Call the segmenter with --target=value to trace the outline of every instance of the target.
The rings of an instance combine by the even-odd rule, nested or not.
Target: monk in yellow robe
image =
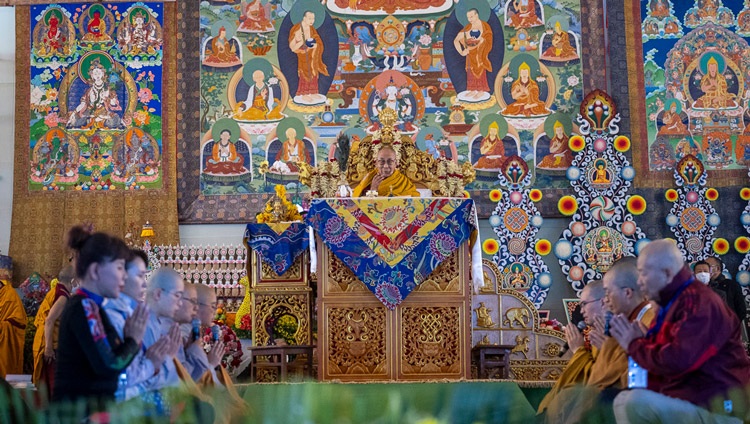
[[[562,423],[573,423],[585,421],[585,415],[595,407],[600,400],[599,394],[605,390],[625,390],[628,384],[628,353],[621,348],[616,339],[605,335],[605,325],[603,317],[598,317],[590,334],[592,344],[600,346],[595,359],[589,370],[589,374],[582,387],[570,388],[561,391],[549,404],[546,417],[547,422]],[[647,329],[656,316],[657,308],[647,301],[637,285],[636,257],[629,257],[618,261],[605,275],[603,279],[604,295],[603,299],[605,307],[614,314],[627,314],[631,322],[639,320]]]
[[[0,378],[4,378],[9,374],[23,374],[23,351],[27,316],[20,298],[12,286],[9,281],[0,280]]]
[[[543,414],[555,400],[558,394],[563,390],[584,383],[588,380],[593,365],[599,350],[594,346],[587,346],[582,333],[578,330],[576,325],[569,325],[565,327],[565,331],[568,347],[575,352],[556,383],[541,402],[538,408],[538,414]],[[583,290],[581,294],[581,309],[585,323],[592,328],[597,319],[603,318],[604,314],[603,305],[604,289],[601,281],[597,280],[589,283]]]
[[[554,137],[551,138],[550,143],[550,154],[544,156],[543,160],[539,163],[538,167],[545,169],[566,169],[572,164],[573,156],[568,144],[569,138],[564,132],[564,125],[557,120],[553,126],[554,130]]]
[[[736,95],[727,91],[728,85],[725,76],[718,71],[718,62],[713,56],[708,60],[707,67],[707,72],[702,78],[700,82],[700,88],[705,94],[695,101],[695,106],[701,108],[712,108],[716,109],[728,107],[734,107],[738,105],[735,103]]]
[[[419,197],[419,194],[414,184],[397,169],[398,163],[395,150],[391,147],[386,145],[382,147],[378,152],[375,161],[376,169],[365,176],[358,186],[353,189],[352,197],[360,197],[364,195],[369,191],[377,191],[378,196],[404,196]]]
[[[542,56],[543,58],[560,59],[568,59],[570,60],[579,58],[576,49],[571,45],[569,35],[566,31],[563,31],[559,21],[555,25],[554,34],[552,38],[552,45],[547,49],[545,51]]]
[[[545,104],[539,98],[540,89],[538,85],[530,76],[530,66],[524,61],[519,67],[519,78],[511,85],[511,95],[514,101],[506,107],[502,113],[504,115],[518,115],[527,116],[548,114]]]
[[[315,14],[311,11],[306,11],[303,16],[301,22],[293,26],[290,31],[288,40],[290,48],[297,56],[298,62],[298,70],[299,82],[295,97],[295,101],[298,99],[304,102],[313,102],[319,93],[318,80],[320,75],[329,76],[328,68],[322,61],[324,47],[322,40],[314,26],[315,20]]]
[[[73,281],[75,274],[73,269],[70,265],[61,271],[58,279],[53,281],[49,291],[40,305],[34,323],[36,330],[33,346],[34,367],[32,381],[37,387],[46,386],[48,393],[52,392],[54,384],[55,364],[55,351],[57,347],[57,336],[59,324],[59,319],[70,295]]]
[[[456,37],[454,43],[457,51],[466,58],[467,87],[466,89],[469,100],[474,99],[479,99],[483,93],[489,93],[489,87],[486,74],[492,71],[492,67],[489,56],[493,43],[493,36],[491,28],[488,23],[481,20],[476,9],[470,9],[467,13],[467,19],[468,23]]]
[[[499,124],[495,121],[490,124],[488,128],[488,134],[480,141],[480,152],[482,155],[473,166],[477,169],[500,169],[505,161],[505,152],[503,139],[499,137]]]

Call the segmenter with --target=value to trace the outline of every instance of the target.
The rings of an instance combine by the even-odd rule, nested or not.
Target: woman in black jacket
[[[76,226],[69,231],[67,245],[77,253],[75,260],[76,274],[81,284],[70,299],[60,319],[58,351],[57,356],[56,384],[53,401],[76,401],[85,400],[89,402],[88,412],[101,411],[114,399],[120,373],[128,366],[140,348],[148,316],[145,306],[139,305],[125,323],[123,332],[124,340],[120,338],[101,308],[105,298],[117,298],[124,285],[126,275],[125,263],[131,253],[124,242],[118,238],[102,233],[89,233],[82,227]]]

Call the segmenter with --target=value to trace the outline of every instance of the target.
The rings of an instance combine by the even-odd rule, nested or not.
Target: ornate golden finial
[[[384,108],[379,114],[379,119],[384,128],[393,128],[394,124],[397,122],[398,118],[397,112],[395,110],[388,108]]]
[[[298,211],[296,206],[287,199],[286,194],[286,188],[282,185],[276,185],[275,190],[276,194],[266,204],[263,212],[259,213],[256,217],[258,223],[273,223],[280,222],[301,221],[302,217]]]

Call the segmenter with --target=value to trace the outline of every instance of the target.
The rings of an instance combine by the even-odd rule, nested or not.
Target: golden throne
[[[345,174],[335,162],[323,162],[316,168],[300,163],[302,170],[300,177],[302,183],[311,187],[311,197],[335,197],[337,187],[346,184],[354,188],[369,172],[375,169],[374,160],[380,148],[387,145],[393,147],[397,154],[398,168],[401,173],[411,180],[418,189],[429,189],[434,197],[463,197],[464,186],[475,179],[475,171],[468,162],[461,166],[451,160],[435,159],[427,153],[420,150],[409,136],[403,135],[393,128],[397,118],[396,112],[390,109],[385,109],[380,114],[381,129],[374,134],[366,137],[357,145],[352,145]]]

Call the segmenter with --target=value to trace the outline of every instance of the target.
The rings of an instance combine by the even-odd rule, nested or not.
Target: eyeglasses
[[[201,306],[209,307],[213,309],[217,309],[217,303],[213,303],[209,304],[199,302],[197,303],[200,307]]]
[[[183,299],[183,292],[181,291],[174,291],[163,289],[162,289],[164,292],[172,294],[177,300],[179,300]]]
[[[581,301],[580,306],[581,304],[581,307],[585,306],[592,303],[602,300],[602,298],[598,298],[588,301]]]
[[[190,302],[192,305],[197,306],[198,304],[198,303],[197,299],[193,299],[184,297],[181,299],[184,301]]]
[[[377,164],[381,166],[386,165],[387,165],[391,166],[395,164],[395,160],[389,159],[387,160],[379,160],[378,159]]]

